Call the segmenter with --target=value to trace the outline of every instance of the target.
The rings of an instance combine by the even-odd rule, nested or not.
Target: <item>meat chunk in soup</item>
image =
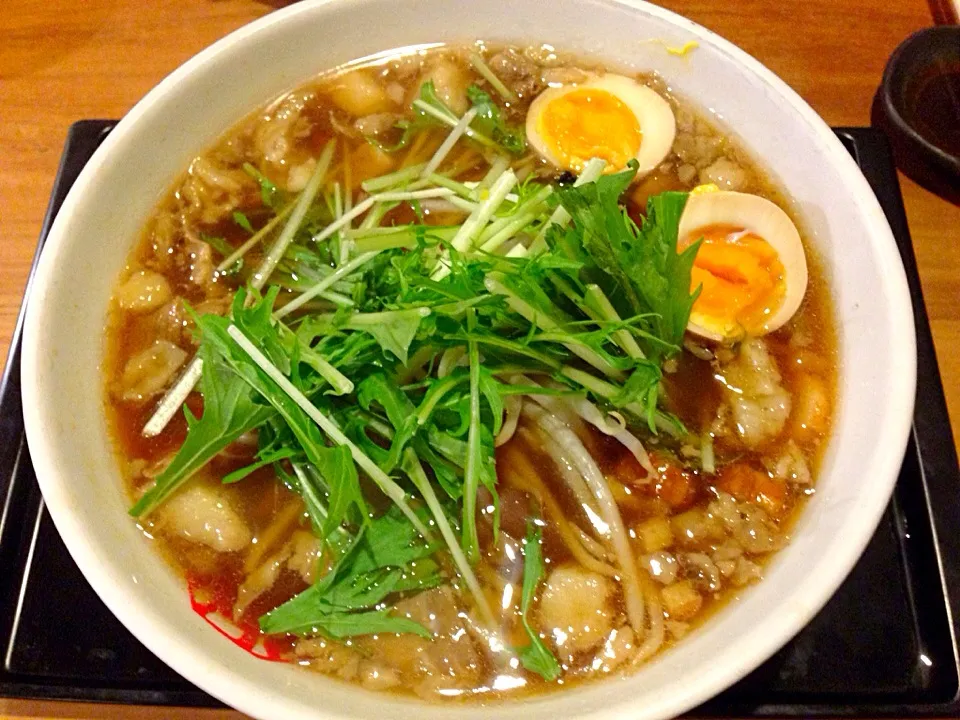
[[[471,630],[471,622],[463,611],[452,589],[448,585],[415,595],[396,604],[396,613],[419,623],[433,635],[429,640],[411,634],[385,635],[380,640],[386,656],[394,659],[394,666],[406,683],[414,687],[419,695],[439,698],[441,691],[453,688],[469,688],[475,686],[487,670],[482,647]]]
[[[566,565],[553,570],[548,577],[541,598],[539,612],[541,630],[551,638],[560,653],[570,655],[594,649],[604,641],[613,627],[615,613],[612,603],[614,595],[614,585],[609,578],[576,566]]]
[[[730,411],[730,422],[737,437],[747,448],[755,448],[777,437],[783,429],[790,414],[791,404],[791,395],[782,385],[782,379],[775,359],[769,351],[764,341],[759,338],[748,338],[741,345],[738,353],[731,362],[721,365],[720,371],[725,381],[725,398]]]
[[[118,395],[125,401],[142,401],[152,398],[164,390],[170,383],[187,358],[186,352],[167,340],[157,339],[153,344],[130,358],[125,365],[119,381]]]
[[[241,516],[231,505],[226,497],[208,484],[196,482],[179,491],[160,509],[161,521],[169,531],[186,540],[202,544],[218,552],[233,552],[242,550],[250,544],[251,532]]]
[[[159,307],[168,301],[171,296],[169,284],[163,275],[149,270],[141,270],[134,273],[119,286],[115,294],[115,300],[121,309],[137,313],[148,312]]]

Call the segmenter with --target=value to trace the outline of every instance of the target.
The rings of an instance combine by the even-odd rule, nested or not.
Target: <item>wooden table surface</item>
[[[286,3],[280,0],[5,0],[0,18],[0,352],[5,357],[67,128],[77,118],[118,118],[164,76],[201,49],[236,28]],[[668,0],[662,4],[720,33],[759,59],[799,92],[829,123],[836,125],[868,125],[870,105],[887,57],[906,35],[933,22],[926,0],[778,0]],[[960,437],[960,210],[901,176],[902,188],[956,440]],[[197,718],[215,720],[241,717],[239,713],[4,700],[0,699],[0,718]]]

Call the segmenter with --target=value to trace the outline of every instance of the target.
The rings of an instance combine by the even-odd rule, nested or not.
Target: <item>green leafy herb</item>
[[[638,235],[639,249],[628,269],[649,309],[660,317],[660,337],[666,342],[678,347],[682,342],[692,306],[699,294],[700,288],[690,293],[690,275],[700,244],[699,240],[678,253],[678,231],[680,219],[689,194],[681,192],[665,192],[648,199],[648,212]],[[631,251],[625,245],[621,250],[621,258]]]
[[[443,126],[442,122],[414,103],[411,109],[412,118],[399,120],[394,127],[403,132],[400,137],[394,144],[386,144],[373,140],[384,152],[394,152],[406,147],[414,136],[418,133],[428,128]],[[431,80],[422,84],[417,98],[447,117],[457,117],[437,94],[433,81]]]
[[[278,210],[282,202],[282,195],[278,187],[253,165],[246,162],[243,166],[245,172],[259,183],[261,194],[261,200],[263,205],[274,210]]]
[[[468,98],[477,113],[471,125],[471,130],[474,134],[469,136],[488,146],[499,146],[513,155],[522,155],[527,149],[523,128],[509,126],[503,118],[500,107],[492,100],[490,96],[476,85],[472,85],[467,90]],[[412,118],[400,120],[394,127],[402,132],[399,139],[391,144],[372,139],[385,152],[394,152],[407,146],[416,134],[430,128],[437,127],[452,126],[460,118],[444,102],[437,93],[433,81],[428,81],[421,86],[417,100],[411,108]],[[424,104],[433,111],[423,108]],[[440,120],[441,115],[446,121]]]
[[[479,190],[466,181],[480,175],[421,177],[420,165],[368,180],[367,214],[341,229],[339,242],[312,241],[324,233],[343,204],[322,194],[297,202],[298,221],[263,291],[238,289],[228,317],[198,316],[204,411],[198,420],[187,409],[188,436],[173,461],[131,511],[138,516],[151,511],[243,432],[258,431],[258,452],[254,460],[224,477],[224,483],[241,482],[266,466],[303,501],[314,533],[322,542],[324,575],[312,586],[259,619],[264,632],[341,637],[388,632],[430,633],[395,610],[400,599],[450,580],[442,568],[454,568],[483,622],[496,627],[472,567],[481,557],[479,524],[491,507],[495,540],[501,519],[493,439],[503,430],[506,396],[524,394],[593,402],[603,411],[620,410],[634,432],[664,432],[664,444],[683,433],[682,425],[662,409],[662,362],[680,347],[692,303],[690,276],[696,245],[677,253],[677,228],[687,195],[669,192],[649,198],[649,213],[637,226],[619,202],[637,167],[574,187],[547,184],[535,177],[517,185],[505,155],[526,153],[523,131],[508,124],[506,111],[475,85],[467,93],[476,112],[467,138],[502,150]],[[540,528],[530,523],[525,544],[521,613],[529,644],[516,651],[524,667],[553,682],[561,667],[528,618],[544,574]],[[459,120],[427,82],[389,150],[406,146],[415,133],[453,125]],[[426,199],[465,206],[465,223],[431,228]],[[264,205],[276,209],[286,195],[252,165],[244,168],[259,184]],[[400,201],[423,213],[413,223],[392,225]],[[380,192],[406,192],[410,183],[427,193],[383,198]],[[204,238],[223,255],[233,251],[221,238]],[[250,219],[237,210],[232,221],[252,233]],[[515,383],[517,372],[537,379]],[[439,257],[446,275],[436,272]]]
[[[261,455],[259,460],[251,464],[230,473],[223,477],[222,484],[230,484],[235,483],[247,477],[261,468],[277,463],[282,460],[294,457],[296,453],[292,448],[284,448],[271,451]]]
[[[260,618],[261,629],[268,633],[310,634],[318,632],[333,638],[380,633],[413,633],[429,639],[430,633],[420,625],[407,618],[392,615],[388,608],[378,608],[387,598],[398,593],[417,591],[436,586],[442,581],[438,566],[430,557],[437,548],[422,541],[413,525],[393,506],[386,514],[369,522],[342,559],[314,585]]]
[[[490,493],[494,502],[494,537],[498,535],[499,519],[499,500],[496,488],[496,474],[493,455],[493,437],[489,428],[482,423],[480,418],[481,372],[478,345],[474,342],[468,342],[468,355],[470,363],[469,426],[466,450],[465,466],[462,543],[465,554],[472,563],[479,559],[479,544],[476,521],[477,492],[481,483]],[[472,330],[475,320],[475,310],[470,308],[467,315],[467,328]]]
[[[130,510],[132,516],[141,517],[151,512],[174,493],[177,489],[216,455],[246,432],[258,427],[276,414],[268,405],[259,404],[255,392],[221,360],[214,346],[205,342],[198,351],[205,364],[199,388],[204,400],[203,414],[197,420],[184,405],[188,426],[187,436],[171,463],[157,476],[154,486],[148,490]]]
[[[360,329],[374,337],[384,350],[391,353],[403,364],[407,365],[409,348],[417,334],[425,315],[419,308],[389,313],[385,313],[379,318],[366,321],[361,325],[354,323],[353,327]]]
[[[349,450],[344,447],[328,448],[319,428],[300,406],[242,350],[236,344],[227,331],[231,319],[212,315],[207,315],[196,319],[208,346],[219,355],[220,362],[232,368],[235,374],[267,402],[283,420],[299,448],[326,481],[329,498],[328,516],[322,526],[324,539],[343,522],[350,520],[348,513],[351,507],[357,507],[357,520],[362,522],[366,515],[366,509],[359,486],[357,471]],[[301,389],[309,390],[310,381],[294,370],[299,368],[294,336],[291,355],[284,354],[285,346],[269,319],[274,292],[249,307],[244,307],[244,294],[240,291],[235,299],[233,311],[234,321],[249,339],[258,344],[263,354],[275,356],[283,362],[275,363],[281,371],[300,381]]]
[[[537,588],[543,577],[544,571],[541,549],[541,529],[534,521],[528,521],[527,533],[524,543],[524,570],[521,600],[521,616],[523,625],[531,642],[519,651],[519,658],[523,667],[542,676],[546,681],[554,681],[561,675],[561,668],[559,663],[529,621],[529,612],[534,600]]]
[[[367,518],[367,508],[361,491],[357,469],[353,461],[349,448],[343,445],[334,447],[323,447],[318,453],[320,462],[316,464],[316,468],[327,484],[329,501],[327,517],[321,529],[321,536],[324,540],[343,524],[351,521],[365,523]],[[351,508],[356,508],[356,516],[350,517]]]
[[[385,472],[391,472],[398,464],[403,450],[413,437],[418,427],[415,407],[406,395],[383,373],[376,373],[366,378],[359,386],[357,396],[359,404],[365,409],[370,410],[372,405],[376,404],[383,408],[395,432],[388,455],[380,465]]]
[[[627,380],[621,388],[609,401],[616,407],[623,408],[635,403],[645,409],[645,415],[650,431],[656,433],[656,427],[655,423],[660,384],[662,373],[657,365],[648,361],[639,361]]]
[[[209,245],[224,258],[229,257],[233,252],[233,248],[227,243],[225,239],[221,237],[208,235],[202,232],[200,235],[201,240]]]
[[[526,150],[526,143],[523,129],[518,127],[514,128],[509,127],[503,119],[499,106],[492,100],[490,96],[476,85],[471,85],[466,92],[473,108],[477,110],[477,115],[471,126],[479,132],[488,137],[513,155],[522,155]]]
[[[242,212],[238,211],[233,211],[232,216],[234,222],[249,233],[253,234],[255,231],[246,215]]]
[[[392,616],[387,610],[354,613],[328,612],[318,617],[316,621],[311,627],[332,638],[341,639],[361,635],[367,635],[383,633],[408,633],[415,634],[428,639],[433,636],[421,625],[407,618]]]
[[[692,305],[700,291],[690,292],[690,276],[699,243],[695,243],[680,253],[676,252],[679,220],[689,194],[680,192],[668,192],[653,196],[648,201],[649,213],[639,228],[619,204],[619,198],[636,174],[636,162],[631,160],[630,169],[578,187],[561,187],[557,191],[560,202],[573,218],[573,226],[562,234],[554,232],[555,239],[566,248],[581,247],[606,278],[599,283],[611,300],[623,297],[627,306],[623,316],[650,316],[650,332],[660,343],[646,343],[645,351],[648,357],[657,358],[679,351]]]

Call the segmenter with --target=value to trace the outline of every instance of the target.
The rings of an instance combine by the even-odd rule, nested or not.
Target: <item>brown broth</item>
[[[757,522],[783,543],[813,486],[785,482],[774,498],[759,479],[796,444],[814,477],[827,440],[837,375],[836,337],[828,283],[822,263],[807,246],[810,280],[803,305],[789,324],[766,338],[782,377],[783,388],[795,399],[812,386],[826,394],[827,416],[815,431],[794,427],[792,418],[775,438],[751,450],[718,436],[715,447],[720,474],[703,473],[697,465],[700,450],[653,437],[646,441],[661,479],[653,480],[623,446],[589,427],[577,431],[610,483],[640,565],[646,592],[666,597],[647,574],[649,558],[642,529],[645,523],[667,521],[673,538],[662,550],[682,559],[695,552],[716,555],[735,541],[718,514],[718,500],[730,492],[750,514],[765,507]],[[144,268],[164,276],[174,297],[201,309],[224,312],[243,275],[212,274],[203,236],[216,236],[235,249],[248,237],[220,206],[243,212],[255,229],[265,226],[272,214],[261,205],[259,190],[240,168],[247,161],[282,188],[335,136],[347,149],[332,171],[333,177],[356,192],[362,180],[428,160],[446,136],[446,130],[426,131],[395,156],[379,152],[357,132],[356,119],[333,99],[343,76],[335,73],[320,77],[248,116],[191,166],[157,208],[132,254],[123,279]],[[428,698],[511,697],[546,691],[622,671],[629,663],[625,654],[595,670],[588,669],[594,650],[573,653],[563,662],[566,673],[560,684],[548,683],[532,673],[523,673],[523,686],[493,690],[498,670],[487,655],[471,653],[441,632],[430,646],[415,636],[361,637],[346,641],[281,639],[286,658],[341,679]],[[505,608],[501,629],[509,644],[525,643],[519,612],[518,548],[529,516],[544,517],[544,560],[548,570],[577,565],[584,542],[570,539],[579,532],[590,533],[588,516],[559,478],[557,465],[537,442],[526,419],[513,439],[497,451],[502,533],[495,544],[488,513],[481,513],[480,528],[484,554],[476,572],[492,605]],[[282,535],[255,550],[220,552],[177,535],[165,520],[150,517],[142,524],[164,555],[227,614],[249,573],[244,567],[252,551],[263,561],[311,528],[299,500],[267,469],[236,484],[221,487],[218,478],[251,462],[256,444],[238,442],[215,460],[197,481],[221,493],[256,539],[269,539],[278,516],[294,508]],[[136,498],[184,440],[187,424],[179,413],[159,436],[146,440],[140,432],[156,401],[127,402],[118,395],[126,362],[161,337],[190,354],[196,349],[189,316],[172,301],[148,312],[128,312],[113,304],[107,323],[104,373],[106,413],[131,498]],[[628,190],[627,209],[637,219],[651,193],[688,188],[711,179],[712,167],[739,170],[739,190],[761,194],[786,207],[782,194],[736,140],[718,130],[689,103],[671,95],[659,77],[638,76],[670,101],[679,122],[673,154],[656,170]],[[716,363],[684,352],[666,380],[669,405],[693,433],[708,433],[724,397]],[[465,60],[467,50],[454,48],[392,59],[375,66],[354,68],[400,98],[391,113],[408,107],[426,67],[443,59],[452,72],[490,89]],[[521,95],[505,112],[510,120],[520,124],[546,73],[572,68],[598,69],[593,63],[536,49],[486,48],[490,63],[505,54],[521,69],[505,80]],[[750,563],[724,574],[721,590],[694,585],[700,605],[690,616],[666,617],[665,647],[695,628],[754,579],[736,580],[762,567],[772,552],[741,553]],[[285,565],[271,585],[236,621],[254,632],[256,618],[308,586],[305,578]],[[286,135],[287,149],[280,161],[257,149],[271,125],[262,118],[287,106],[303,105]],[[446,162],[461,169],[458,181],[482,178],[488,165],[475,149],[460,143]],[[560,173],[533,155],[514,163],[542,181],[554,180]],[[610,626],[623,633],[625,608],[617,586],[609,612]],[[212,166],[225,177],[232,191],[214,190],[197,179]],[[406,205],[388,213],[384,224],[413,222],[414,212]],[[695,519],[707,535],[685,539],[679,529]],[[454,613],[455,603],[443,593],[435,614]],[[194,392],[186,403],[196,416],[202,414],[202,397]],[[451,218],[443,212],[426,213],[425,223],[444,224]],[[255,267],[264,252],[259,247],[245,257],[245,268]],[[673,584],[695,580],[689,564]],[[530,616],[536,625],[542,614],[538,604]],[[396,131],[387,129],[382,138],[396,140]]]

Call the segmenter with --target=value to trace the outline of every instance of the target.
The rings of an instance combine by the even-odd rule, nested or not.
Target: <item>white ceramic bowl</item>
[[[882,210],[853,162],[823,121],[786,85],[749,56],[707,30],[655,6],[631,0],[484,0],[319,0],[280,10],[220,41],[168,77],[128,114],[90,161],[67,198],[47,240],[29,304],[23,347],[23,400],[30,449],[47,506],[75,561],[106,604],[145,645],[182,675],[221,700],[259,718],[449,718],[452,708],[367,692],[288,665],[258,661],[216,634],[189,607],[183,582],[156,555],[129,518],[102,411],[100,368],[106,308],[113,284],[150,210],[191,158],[258,104],[326,69],[382,50],[422,43],[482,40],[541,43],[598,56],[615,66],[659,71],[670,84],[734,130],[788,191],[828,267],[838,317],[841,363],[840,400],[832,439],[814,497],[797,525],[792,543],[776,557],[762,582],[716,614],[704,627],[634,675],[518,703],[455,709],[458,717],[553,719],[562,716],[652,718],[680,714],[730,685],[777,650],[819,610],[856,562],[888,501],[900,464],[911,419],[915,384],[914,329],[903,269]],[[664,51],[692,40],[700,47],[684,58]]]

